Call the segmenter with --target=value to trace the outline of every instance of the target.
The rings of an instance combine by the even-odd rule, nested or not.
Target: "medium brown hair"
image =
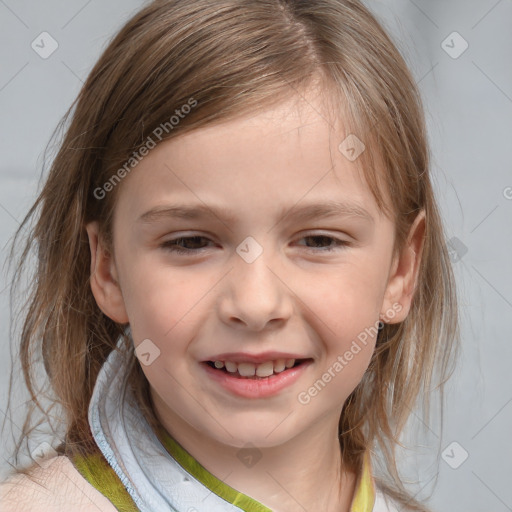
[[[395,448],[418,397],[422,395],[428,423],[433,378],[440,392],[451,373],[460,340],[455,285],[439,212],[432,187],[424,113],[417,86],[401,54],[379,21],[359,0],[160,0],[149,3],[131,18],[113,38],[90,73],[79,94],[59,124],[51,139],[61,130],[65,132],[38,197],[15,234],[10,259],[14,259],[15,243],[33,218],[36,223],[28,230],[12,283],[12,295],[17,290],[31,250],[36,249],[35,271],[29,280],[26,303],[20,307],[23,318],[19,351],[22,372],[31,400],[16,453],[33,428],[35,408],[43,413],[43,421],[62,427],[64,443],[59,447],[66,455],[96,449],[87,420],[89,402],[99,369],[122,335],[128,348],[126,326],[115,323],[98,308],[90,287],[90,251],[85,224],[97,219],[103,241],[112,249],[112,217],[121,183],[99,200],[93,192],[104,185],[171,114],[193,98],[198,104],[167,133],[162,141],[202,127],[266,109],[316,84],[333,119],[341,119],[347,133],[354,133],[367,147],[355,163],[363,173],[378,206],[394,219],[396,230],[394,253],[400,252],[415,216],[423,209],[426,215],[425,237],[417,284],[410,311],[403,323],[383,325],[367,372],[344,405],[340,421],[340,443],[344,462],[360,470],[364,451],[369,447],[380,448],[389,478],[377,478],[378,486],[409,510],[428,510],[406,491],[397,472]],[[134,357],[131,366],[131,385],[144,412],[155,423],[147,380]],[[36,386],[34,354],[40,351],[47,377],[44,385]],[[384,203],[383,186],[392,198],[392,205]],[[57,405],[63,414],[52,418],[50,410]],[[49,399],[49,407],[39,400]]]

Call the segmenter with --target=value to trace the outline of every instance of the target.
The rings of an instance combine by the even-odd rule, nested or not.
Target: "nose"
[[[258,332],[264,330],[268,325],[277,326],[285,323],[291,317],[293,310],[293,298],[292,287],[276,268],[276,259],[267,257],[269,252],[264,250],[254,261],[248,262],[235,253],[233,257],[233,268],[227,275],[223,286],[221,296],[218,302],[219,314],[223,322],[233,327],[241,327]]]

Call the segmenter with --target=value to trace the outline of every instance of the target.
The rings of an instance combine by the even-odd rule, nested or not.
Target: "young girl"
[[[430,179],[425,125],[419,93],[403,58],[372,14],[358,0],[158,0],[149,4],[127,22],[102,55],[67,115],[70,122],[41,193],[22,224],[37,217],[16,270],[15,290],[31,248],[37,248],[37,264],[21,334],[20,360],[34,405],[41,408],[55,433],[55,443],[31,447],[32,464],[19,464],[2,487],[2,510],[280,511],[373,512],[428,509],[411,496],[400,481],[394,454],[403,428],[420,395],[427,415],[434,374],[443,386],[458,345],[456,293],[441,222]],[[49,388],[37,389],[34,356],[40,349]],[[15,453],[29,436],[34,415],[31,409]],[[380,476],[375,469],[377,460],[386,468]]]

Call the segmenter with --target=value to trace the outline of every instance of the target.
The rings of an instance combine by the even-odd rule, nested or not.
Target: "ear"
[[[99,236],[99,226],[97,221],[87,224],[86,226],[91,254],[91,270],[90,283],[92,292],[98,306],[109,318],[118,323],[128,323],[128,319],[121,290],[117,278],[117,273],[114,260],[111,253],[103,246]]]
[[[408,237],[401,253],[396,256],[392,264],[392,268],[389,276],[380,317],[384,323],[398,323],[403,321],[409,313],[417,282],[419,268],[423,249],[425,229],[425,213],[422,209],[415,219],[410,229]]]

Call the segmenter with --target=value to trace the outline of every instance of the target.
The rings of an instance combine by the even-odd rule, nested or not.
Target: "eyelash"
[[[190,255],[195,252],[198,252],[206,248],[202,247],[197,249],[185,249],[176,244],[181,241],[203,239],[208,240],[206,237],[197,235],[198,236],[185,237],[181,237],[164,242],[161,247],[168,251],[172,252],[179,255]],[[313,238],[324,238],[336,242],[336,247],[331,247],[324,249],[309,247],[305,247],[317,253],[317,249],[321,252],[325,252],[329,253],[334,251],[337,248],[342,248],[351,244],[349,242],[327,235],[308,235],[300,239]]]

